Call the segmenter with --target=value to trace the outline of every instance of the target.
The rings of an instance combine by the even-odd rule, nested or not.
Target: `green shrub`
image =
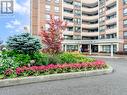
[[[35,60],[35,64],[33,65],[40,65],[38,66],[43,65],[48,65],[49,63],[48,59],[49,59],[47,54],[42,53],[38,52],[34,53],[31,57],[31,59]]]
[[[62,63],[60,57],[59,59],[58,55],[51,55],[43,53],[37,52],[32,55],[31,59],[35,60],[35,65],[40,65],[38,66],[43,65],[54,64],[58,64]]]
[[[49,64],[61,64],[62,62],[62,60],[57,56],[59,55],[50,55],[48,56]]]
[[[27,54],[23,54],[18,52],[14,50],[5,50],[7,51],[3,51],[2,54],[2,58],[6,59],[4,58],[8,59],[6,58],[11,58],[15,63],[19,63],[19,66],[24,66],[29,64],[31,60],[31,57]]]
[[[14,57],[14,61],[19,63],[21,67],[22,66],[25,66],[29,64],[31,59],[29,55],[22,54],[18,54]]]
[[[10,57],[14,57],[19,53],[14,50],[5,50],[3,51],[2,52],[2,56],[5,57],[3,56]]]
[[[9,69],[7,68],[13,69],[17,69],[15,68],[19,67],[20,64],[17,62],[13,62],[15,61],[11,58],[5,57],[3,58],[1,58],[0,61],[0,74],[3,74],[5,70]]]
[[[62,63],[75,63],[79,60],[77,60],[75,55],[71,53],[61,53],[63,54],[59,54],[59,57],[61,61],[62,59]]]
[[[59,57],[61,61],[62,59],[62,63],[74,63],[87,62],[92,62],[96,60],[93,58],[89,58],[84,56],[84,55],[77,53],[71,53],[67,52],[65,53],[59,54]]]

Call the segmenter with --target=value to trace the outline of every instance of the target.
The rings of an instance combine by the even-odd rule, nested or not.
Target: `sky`
[[[26,25],[29,29],[30,21],[30,0],[13,0],[14,2],[14,14],[12,15],[0,15],[0,40],[3,40],[5,44],[6,40],[7,42],[8,37],[13,35],[18,34],[22,32],[24,32],[24,27],[26,27]]]

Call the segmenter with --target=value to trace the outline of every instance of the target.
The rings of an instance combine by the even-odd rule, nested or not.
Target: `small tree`
[[[7,44],[8,48],[9,48],[18,52],[27,54],[31,54],[39,50],[40,48],[41,50],[41,44],[39,40],[40,39],[36,39],[38,38],[32,36],[28,33],[23,33],[21,34],[12,36],[11,38],[10,36],[7,42]]]
[[[3,46],[2,44],[3,42],[4,41],[0,40],[0,50],[2,50]]]
[[[61,43],[63,39],[62,36],[62,31],[66,28],[67,24],[68,23],[65,23],[59,19],[54,19],[52,15],[50,17],[50,21],[48,22],[49,26],[49,27],[48,31],[42,29],[40,33],[40,34],[42,41],[43,44],[46,45],[46,48],[42,50],[51,54],[55,54],[60,52],[61,50]]]

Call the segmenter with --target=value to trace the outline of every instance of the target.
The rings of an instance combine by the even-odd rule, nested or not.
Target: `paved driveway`
[[[111,59],[102,59],[107,61],[106,62],[110,64],[115,68],[115,72],[112,74],[99,76],[87,77],[78,78],[66,80],[54,81],[53,82],[39,83],[24,85],[9,87],[4,88],[0,88],[0,95],[127,95],[127,59],[121,58],[117,59],[113,59],[109,58]]]

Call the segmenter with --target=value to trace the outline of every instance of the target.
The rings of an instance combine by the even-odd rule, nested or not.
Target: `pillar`
[[[89,54],[91,55],[92,54],[91,45],[90,43],[89,45]]]
[[[67,52],[67,45],[65,43],[65,52]]]
[[[113,50],[113,43],[111,43],[111,57],[115,56],[114,55]]]
[[[64,51],[64,44],[61,45],[61,50]]]
[[[78,52],[81,52],[81,46],[82,45],[78,44]]]

